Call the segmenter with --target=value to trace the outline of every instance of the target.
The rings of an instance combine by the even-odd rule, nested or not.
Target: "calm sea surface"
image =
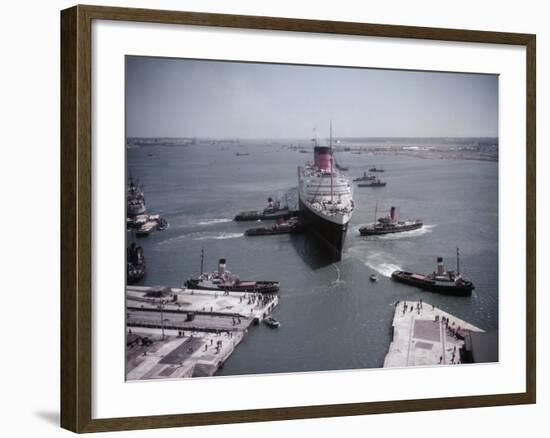
[[[129,148],[127,152],[128,171],[143,184],[148,211],[168,218],[170,229],[139,239],[146,255],[147,275],[141,284],[181,286],[186,278],[200,274],[200,250],[205,249],[205,270],[215,270],[219,258],[227,258],[227,268],[242,279],[277,280],[281,282],[280,303],[273,314],[282,322],[278,331],[261,325],[252,329],[218,375],[291,372],[381,367],[390,342],[394,303],[398,300],[423,300],[487,330],[498,329],[498,162],[427,159],[403,156],[336,153],[337,162],[350,166],[349,177],[357,177],[370,165],[381,166],[387,171],[380,176],[389,184],[384,188],[354,188],[356,208],[350,224],[343,260],[334,264],[325,258],[315,239],[307,235],[252,237],[243,236],[245,229],[258,225],[253,222],[232,222],[237,211],[261,209],[269,196],[286,197],[291,203],[296,201],[297,166],[312,159],[312,155],[295,152],[277,143],[260,143],[197,145],[178,147],[152,146]],[[389,276],[396,268],[426,273],[434,271],[437,256],[443,256],[448,269],[455,269],[457,245],[461,254],[461,271],[474,282],[476,288],[471,297],[445,297],[393,282]],[[377,202],[379,216],[395,205],[400,219],[425,219],[425,229],[400,234],[375,237],[361,237],[357,229],[363,224],[372,222]],[[378,273],[379,281],[371,284],[368,276]],[[249,156],[236,156],[236,152],[250,152]]]

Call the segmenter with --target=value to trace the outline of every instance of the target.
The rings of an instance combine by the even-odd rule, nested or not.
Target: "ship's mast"
[[[460,270],[459,257],[459,249],[457,246],[457,275],[460,274]]]
[[[333,204],[333,176],[334,160],[332,144],[332,121],[330,121],[330,138],[329,142],[330,146],[331,166],[330,173],[331,193],[331,204]]]
[[[200,275],[202,275],[204,271],[203,264],[204,266],[204,246],[201,250],[201,264]]]
[[[374,224],[376,224],[377,220],[377,209],[378,201],[376,201],[375,209],[374,218]]]
[[[315,126],[313,129],[314,134],[314,138],[312,139],[314,143],[314,147],[317,147],[318,145],[317,136],[317,132]]]

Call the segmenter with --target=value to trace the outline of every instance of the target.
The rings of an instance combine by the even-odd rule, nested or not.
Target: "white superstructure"
[[[354,209],[353,194],[353,187],[349,179],[335,170],[319,168],[313,164],[309,164],[298,168],[299,176],[299,191],[300,201],[313,213],[333,223],[343,225],[347,224],[351,218]]]

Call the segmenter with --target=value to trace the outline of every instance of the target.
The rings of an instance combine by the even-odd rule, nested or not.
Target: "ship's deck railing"
[[[323,203],[315,202],[310,204],[312,208],[316,209],[316,210],[324,212],[329,215],[334,216],[340,214],[344,215],[353,212],[353,205],[335,204],[329,206]]]

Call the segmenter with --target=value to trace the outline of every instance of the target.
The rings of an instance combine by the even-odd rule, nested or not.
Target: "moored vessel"
[[[143,188],[137,184],[131,175],[129,179],[129,184],[127,190],[127,217],[133,217],[145,213],[146,209]]]
[[[133,241],[127,249],[127,283],[132,284],[137,282],[144,278],[146,273],[144,253],[142,247],[138,245]]]
[[[314,162],[298,168],[298,187],[300,211],[303,221],[324,244],[333,255],[339,260],[341,259],[348,225],[353,213],[354,206],[352,186],[348,178],[335,169],[332,145],[332,125],[330,131],[330,141],[329,146],[319,146],[314,138]]]
[[[376,208],[375,213],[374,223],[360,227],[359,231],[362,236],[375,235],[380,235],[403,232],[419,229],[423,227],[423,221],[419,219],[404,221],[398,221],[396,218],[396,208],[392,205],[389,215],[385,217],[377,218]]]
[[[452,295],[470,295],[475,286],[471,281],[463,279],[459,270],[459,252],[457,247],[457,271],[445,271],[442,257],[437,257],[437,270],[430,274],[421,274],[404,271],[394,271],[391,278],[402,283],[421,288],[425,290],[435,292]]]
[[[130,176],[127,191],[127,213],[126,224],[128,229],[135,229],[135,236],[142,237],[147,236],[156,230],[163,231],[169,227],[168,221],[160,216],[159,214],[148,214],[146,208],[143,187],[136,182],[132,176]]]

